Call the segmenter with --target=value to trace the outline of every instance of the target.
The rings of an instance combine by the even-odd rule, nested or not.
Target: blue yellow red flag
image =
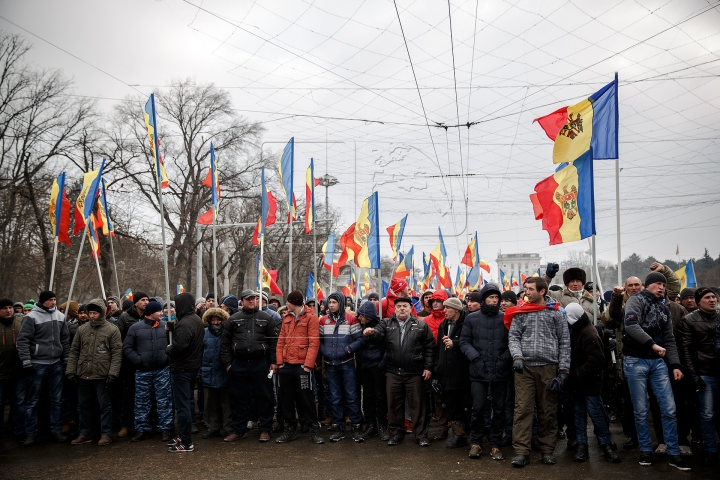
[[[306,195],[305,233],[311,233],[314,227],[315,214],[314,189],[316,185],[314,174],[314,160],[311,158],[309,167],[306,171],[306,183],[305,187]]]
[[[414,244],[398,265],[393,275],[393,278],[399,278],[404,279],[411,275],[413,270]]]
[[[695,276],[694,267],[692,260],[688,260],[686,264],[675,272],[676,276],[677,276],[681,283],[681,289],[689,287],[696,287],[697,285]]]
[[[278,170],[280,183],[284,193],[288,212],[292,212],[294,207],[293,198],[293,182],[294,160],[294,137],[292,137],[284,148],[280,159],[278,163]],[[288,219],[289,224],[290,219]]]
[[[380,269],[380,263],[379,220],[378,197],[378,192],[374,192],[371,196],[365,199],[362,205],[361,210],[354,228],[354,243],[361,248],[356,252],[354,260],[357,267]]]
[[[66,243],[67,245],[71,245],[69,234],[70,214],[71,206],[65,191],[65,172],[63,172],[53,181],[48,210],[53,238],[57,238],[57,241]]]
[[[470,291],[476,290],[480,288],[480,282],[481,278],[480,271],[480,266],[475,266],[468,272],[467,279],[467,283]]]
[[[100,168],[84,174],[82,189],[76,201],[76,207],[82,216],[83,220],[86,224],[92,214],[96,196],[97,197],[105,164],[105,159],[103,158]]]
[[[471,268],[480,264],[480,259],[477,246],[477,230],[474,236],[471,240],[469,244],[461,261],[461,263],[466,265]]]
[[[185,289],[183,285],[181,284],[177,284],[176,287],[176,295],[180,295],[181,293],[185,293]]]
[[[161,184],[161,188],[165,188],[169,187],[169,181],[163,164],[161,155],[159,152],[159,143],[154,96],[152,93],[145,105],[144,114],[145,123],[148,134],[150,153],[153,160],[155,171]]]
[[[334,237],[334,232],[331,232],[327,240],[322,247],[322,251],[324,258],[324,267],[330,271],[332,271],[333,262],[334,258],[334,246],[335,242]]]
[[[502,285],[503,291],[506,291],[511,290],[512,285],[511,284],[510,280],[507,276],[503,271],[502,269],[499,269],[500,281]]]
[[[430,261],[434,264],[440,285],[446,288],[452,288],[452,282],[450,278],[449,270],[445,264],[447,254],[440,226],[438,228],[439,240],[437,245],[430,253]]]
[[[103,177],[101,184],[100,194],[98,200],[98,213],[102,226],[103,235],[106,236],[110,235],[115,237],[114,228],[109,215],[109,211],[107,203],[106,186],[107,182]]]
[[[98,228],[95,216],[91,215],[89,219],[88,230],[87,228],[91,252],[93,258],[99,258],[100,252],[100,245],[99,240],[96,229]]]
[[[268,288],[273,294],[283,295],[282,290],[278,286],[276,282],[277,270],[268,271],[263,264],[260,263],[260,255],[256,255],[256,266],[257,278],[256,289]]]
[[[128,288],[123,295],[123,298],[125,298],[129,300],[133,300],[133,293],[131,288]]]
[[[392,256],[393,260],[396,260],[399,251],[401,247],[401,243],[404,230],[408,215],[407,213],[400,221],[386,229],[389,235],[389,239],[392,252]]]

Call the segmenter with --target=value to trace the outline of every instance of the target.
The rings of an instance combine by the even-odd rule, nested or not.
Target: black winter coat
[[[508,345],[508,331],[503,322],[503,315],[500,311],[495,315],[489,316],[481,310],[468,314],[465,319],[460,340],[460,348],[463,353],[470,363],[469,373],[471,381],[491,382],[507,381],[512,379],[512,358]]]
[[[601,395],[602,391],[604,365],[605,361],[603,343],[595,327],[590,321],[588,315],[584,314],[570,327],[571,337],[571,355],[570,380],[566,386],[567,390],[586,396],[594,396]]]
[[[244,360],[256,360],[266,357],[270,365],[276,363],[276,349],[278,336],[275,331],[275,323],[271,316],[262,311],[256,310],[249,311],[241,308],[238,312],[232,315],[225,324],[222,335],[220,352],[222,364],[226,367],[231,365],[235,357]]]
[[[385,348],[385,344],[383,340],[375,344],[364,337],[361,347],[355,354],[359,369],[364,370],[376,367],[383,369],[385,368],[384,354]],[[362,325],[362,332],[366,328],[374,328],[378,325],[379,321],[370,321]]]
[[[169,363],[172,371],[177,373],[197,371],[201,366],[204,344],[204,327],[200,318],[195,314],[194,303],[194,296],[189,293],[183,293],[175,297],[177,319],[173,329],[172,345],[167,346],[166,353],[169,358]]]
[[[370,337],[370,341],[377,344],[384,340],[385,344],[385,359],[387,372],[399,375],[422,375],[424,370],[433,371],[435,344],[434,337],[428,325],[423,321],[411,316],[406,322],[404,339],[401,345],[401,338],[400,325],[394,314],[390,318],[381,320],[375,328],[375,333]]]
[[[450,390],[467,389],[470,387],[469,370],[470,363],[466,356],[462,353],[460,346],[460,339],[466,317],[466,312],[462,311],[459,318],[454,322],[450,322],[447,318],[442,322],[438,329],[438,344],[437,342],[438,361],[435,370],[436,379],[439,380],[444,390]],[[453,344],[452,348],[447,348],[442,340],[444,336],[448,336]],[[452,328],[449,335],[448,330],[452,323]]]
[[[118,319],[117,326],[120,331],[122,340],[124,341],[126,337],[130,327],[142,319],[133,305],[127,312],[123,312]]]
[[[123,345],[123,356],[133,364],[138,371],[152,371],[164,368],[168,365],[168,359],[166,353],[166,349],[168,345],[166,331],[161,322],[154,328],[151,326],[156,322],[143,318],[143,320],[132,325],[129,329]]]
[[[720,377],[720,356],[716,355],[715,349],[716,341],[716,328],[720,324],[718,311],[709,314],[697,309],[683,318],[677,330],[677,342],[681,348],[679,348],[684,372],[697,383],[701,375],[706,376]]]

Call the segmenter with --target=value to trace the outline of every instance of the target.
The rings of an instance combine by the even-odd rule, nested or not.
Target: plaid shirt
[[[551,310],[547,309],[538,312],[522,313],[515,315],[509,331],[509,349],[513,358],[520,357],[524,358],[526,366],[539,366],[551,364],[558,364],[560,369],[569,371],[570,365],[570,334],[565,312],[561,310]],[[556,302],[551,298],[546,296],[546,303],[550,304]]]

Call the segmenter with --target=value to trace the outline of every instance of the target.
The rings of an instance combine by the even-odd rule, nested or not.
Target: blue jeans
[[[612,443],[608,424],[601,395],[593,396],[587,396],[577,394],[573,395],[574,407],[574,418],[576,442],[588,444],[587,427],[587,417],[589,414],[594,426],[594,431],[598,439],[600,446],[608,445]]]
[[[170,370],[168,366],[160,369],[151,371],[135,371],[135,402],[134,406],[135,424],[135,430],[138,432],[149,432],[153,429],[150,424],[150,418],[152,391],[154,391],[157,409],[157,428],[161,430],[173,430],[173,411],[172,390],[170,378]]]
[[[194,403],[192,383],[197,375],[197,369],[190,372],[171,372],[171,378],[174,404],[177,410],[178,430],[178,435],[184,445],[192,444],[191,430],[194,419]]]
[[[675,456],[680,455],[677,430],[676,409],[667,366],[663,359],[644,359],[625,355],[624,364],[624,372],[627,379],[634,410],[637,433],[641,451],[652,452],[652,446],[648,421],[648,409],[647,388],[649,383],[660,407],[663,434],[668,454]]]
[[[11,406],[10,416],[13,426],[13,432],[16,437],[24,437],[25,433],[25,410],[24,403],[26,382],[24,378],[20,378],[9,380],[0,380],[0,412],[4,412],[5,400]]]
[[[325,370],[332,402],[332,410],[333,420],[337,428],[341,430],[345,430],[344,411],[345,409],[348,413],[350,420],[353,425],[357,425],[361,423],[361,416],[357,392],[357,381],[354,361],[351,360],[339,365],[335,365],[325,364]],[[343,395],[345,399],[345,405],[343,405]]]
[[[704,449],[708,452],[718,453],[718,449],[716,437],[716,413],[719,406],[720,408],[720,378],[711,376],[700,376],[705,383],[705,387],[698,392],[698,398],[700,406],[700,421]]]
[[[56,434],[61,433],[62,429],[61,415],[63,376],[64,370],[62,362],[59,360],[53,364],[48,365],[42,364],[34,364],[36,375],[27,378],[25,401],[25,434],[33,437],[37,435],[37,425],[38,417],[37,406],[40,398],[43,382],[47,378],[48,389],[50,400],[50,419],[51,433]]]

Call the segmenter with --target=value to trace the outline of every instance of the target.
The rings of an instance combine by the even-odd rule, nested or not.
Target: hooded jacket
[[[569,390],[584,396],[597,396],[602,393],[603,373],[605,362],[603,343],[595,326],[591,323],[588,314],[584,313],[574,324],[570,325],[571,339],[571,358]]]
[[[238,312],[230,316],[225,324],[221,341],[221,361],[225,367],[230,366],[235,358],[243,360],[258,360],[266,357],[269,364],[275,364],[276,358],[277,337],[275,333],[275,322],[268,314],[255,308],[248,310],[242,307]]]
[[[201,375],[203,386],[216,389],[226,387],[228,382],[228,374],[220,356],[222,335],[224,331],[229,314],[220,308],[212,308],[205,311],[202,321],[206,327],[204,333],[203,341],[204,347],[202,356]],[[213,333],[209,328],[210,320],[214,315],[222,319],[221,330],[218,334]]]
[[[428,326],[433,334],[436,343],[438,343],[438,329],[440,325],[445,319],[444,309],[441,309],[437,311],[433,310],[430,314],[423,318],[423,320]],[[448,299],[448,295],[445,290],[437,289],[431,296],[429,301],[432,308],[432,301],[438,300],[444,303],[444,301]]]
[[[623,355],[646,359],[656,359],[660,358],[656,352],[652,350],[652,346],[656,344],[666,349],[665,359],[671,370],[681,368],[669,310],[664,304],[663,299],[659,299],[648,290],[642,290],[629,298],[625,306],[624,330],[623,339]]]
[[[427,324],[411,315],[405,322],[404,329],[404,336],[401,335],[401,326],[395,314],[388,319],[382,319],[374,329],[375,333],[370,337],[370,341],[376,344],[385,341],[385,361],[387,372],[399,375],[422,375],[424,370],[433,371],[434,359],[436,349],[433,335]]]
[[[168,359],[166,353],[166,349],[168,345],[168,341],[165,329],[160,321],[156,322],[144,317],[142,320],[132,325],[128,330],[127,335],[123,343],[123,356],[133,364],[137,370],[142,372],[153,371],[165,368],[168,364]]]
[[[49,365],[61,361],[67,363],[70,347],[68,326],[62,313],[55,308],[48,310],[36,303],[32,309],[23,319],[16,343],[18,354],[23,367],[33,364],[40,364]]]
[[[195,371],[199,369],[202,362],[204,329],[201,319],[195,312],[195,296],[189,293],[183,293],[175,297],[176,315],[178,319],[174,324],[172,344],[167,346],[166,351],[172,372],[178,373]]]
[[[385,367],[384,358],[384,352],[385,344],[381,341],[376,344],[368,341],[363,337],[362,343],[359,349],[356,353],[356,357],[359,369],[364,370],[376,367],[383,369]],[[380,320],[377,312],[377,308],[373,302],[367,301],[361,305],[358,311],[358,316],[362,315],[368,321],[364,324],[360,324],[361,335],[364,328],[375,328]]]
[[[16,378],[20,375],[22,368],[22,364],[20,361],[16,345],[17,338],[20,331],[23,317],[22,314],[14,314],[8,319],[4,319],[0,320],[0,380],[11,380]]]
[[[359,322],[353,314],[345,311],[345,296],[340,292],[332,292],[328,298],[338,301],[339,309],[337,313],[330,312],[319,320],[320,350],[323,361],[331,365],[338,365],[353,360],[355,352],[360,349],[363,342],[362,333]]]
[[[492,294],[500,295],[500,291],[496,285],[488,284],[481,289],[481,309],[467,315],[465,319],[459,343],[461,350],[470,363],[469,372],[471,381],[489,382],[506,381],[512,379],[512,357],[509,350],[509,336],[503,320],[504,316],[499,310],[499,305],[493,308],[485,304],[485,299]]]
[[[89,320],[80,326],[71,345],[66,374],[73,374],[85,380],[104,380],[110,375],[119,376],[122,360],[122,350],[123,346],[118,328],[106,320],[104,301],[98,298],[90,301],[89,303],[101,309],[100,317],[96,320]]]

